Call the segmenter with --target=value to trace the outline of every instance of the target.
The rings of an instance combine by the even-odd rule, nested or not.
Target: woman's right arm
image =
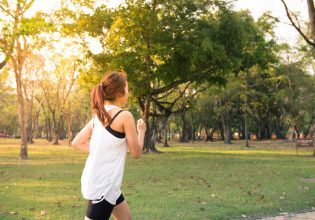
[[[137,129],[136,127],[135,122],[133,116],[130,112],[126,111],[124,118],[124,130],[126,137],[128,147],[131,154],[135,159],[140,157],[141,154],[143,149],[145,132],[146,130],[146,125],[144,121],[142,119],[138,120],[137,124]],[[137,130],[138,128],[138,133],[137,135]]]
[[[74,148],[76,148],[85,152],[89,152],[89,142],[88,142],[92,134],[93,128],[92,122],[93,118],[92,120],[88,122],[85,126],[74,139],[71,144]]]

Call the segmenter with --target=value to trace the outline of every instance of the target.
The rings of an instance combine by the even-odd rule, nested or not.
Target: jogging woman
[[[92,91],[91,98],[92,109],[95,115],[78,134],[72,142],[72,146],[89,153],[81,178],[81,190],[84,198],[88,200],[88,206],[85,220],[91,219],[94,220],[105,220],[109,219],[111,214],[117,220],[131,220],[131,215],[128,204],[122,194],[121,190],[126,154],[128,149],[134,158],[138,158],[141,154],[143,147],[146,124],[142,119],[139,119],[136,126],[133,116],[130,112],[122,109],[128,99],[128,86],[126,73],[118,71],[113,71],[105,75],[100,84],[94,87]]]

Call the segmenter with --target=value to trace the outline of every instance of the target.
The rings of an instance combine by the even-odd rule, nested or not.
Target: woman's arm
[[[74,139],[71,144],[74,148],[76,148],[85,152],[89,152],[89,144],[88,142],[92,134],[93,129],[92,122],[93,119],[89,121],[85,126]]]
[[[135,159],[140,157],[141,154],[143,149],[145,132],[146,130],[146,125],[142,119],[137,122],[137,129],[136,127],[135,122],[133,116],[130,112],[126,111],[124,113],[124,131],[126,135],[127,144],[130,152],[131,154]],[[138,133],[137,135],[137,130],[138,128]]]

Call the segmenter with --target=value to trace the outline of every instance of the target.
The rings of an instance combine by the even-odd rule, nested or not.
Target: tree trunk
[[[21,140],[20,151],[20,159],[28,159],[27,137],[26,127],[25,125],[24,104],[23,91],[22,72],[23,66],[25,59],[25,55],[23,50],[26,50],[26,48],[22,48],[20,43],[18,39],[16,39],[16,58],[12,57],[11,57],[14,69],[16,83],[16,87],[18,102],[19,125],[20,131]],[[17,10],[18,12],[20,9],[18,5]]]
[[[37,117],[36,124],[34,127],[35,130],[35,127],[37,131],[36,132],[36,138],[42,138],[42,134],[43,130],[42,132],[42,126],[39,126],[39,121]]]
[[[225,139],[224,127],[222,122],[221,120],[220,127],[220,133],[219,137],[221,140],[222,141],[226,140]]]
[[[162,139],[163,137],[162,133],[164,130],[163,131],[163,126],[160,125],[159,120],[158,118],[155,126],[156,133],[155,137],[156,135],[156,142],[158,143],[162,143]]]
[[[224,143],[229,144],[231,144],[231,117],[230,112],[226,111],[228,112],[225,112],[225,113],[221,115],[222,120],[222,124],[224,132]]]
[[[144,151],[148,153],[149,152],[158,152],[156,148],[155,147],[155,121],[154,117],[152,117],[151,126],[150,123],[149,116],[150,110],[151,98],[151,94],[147,94],[145,100],[144,109],[142,118],[144,118],[147,126],[147,129],[145,134],[144,143]]]
[[[48,140],[50,143],[53,139],[52,136],[53,138],[52,131],[52,126],[51,119],[52,118],[48,117]]]
[[[309,136],[311,126],[313,125],[314,117],[313,115],[306,131],[305,135],[306,137]]]
[[[260,140],[267,139],[271,137],[270,131],[269,130],[268,119],[264,118],[261,118],[259,124],[259,138]]]
[[[28,115],[27,132],[27,139],[28,143],[34,143],[32,139],[32,135],[33,123],[33,97],[31,97],[31,98],[28,102]]]
[[[45,105],[42,105],[44,116],[45,114],[46,134],[46,138],[50,143],[52,140],[52,130],[51,121],[50,114],[49,110],[47,113],[44,106]]]
[[[189,132],[187,132],[187,123],[186,125],[185,113],[187,112],[183,111],[182,111],[180,115],[182,120],[182,134],[180,138],[180,142],[188,142],[189,134]]]
[[[194,144],[195,137],[195,133],[193,123],[193,122],[191,114],[193,113],[190,113],[190,139]]]
[[[145,143],[144,141],[145,151],[146,153],[153,152],[158,152],[156,148],[155,147],[155,121],[154,117],[152,117],[151,126],[149,122],[147,122],[147,128],[145,136]]]
[[[60,115],[59,122],[59,136],[58,134],[59,140],[63,140],[66,136],[66,131],[64,127],[65,122],[64,118],[66,118],[62,115],[61,117]]]
[[[209,141],[213,142],[214,140],[213,141],[213,136],[215,129],[211,128],[209,133],[209,128],[205,128],[206,137],[205,140],[206,142]]]
[[[162,146],[166,147],[170,147],[170,145],[168,143],[168,132],[169,128],[167,120],[166,119],[166,123],[164,127],[164,145]]]
[[[170,126],[168,126],[168,139],[170,142],[172,135],[172,134]]]
[[[71,114],[69,111],[69,114],[67,118],[67,137],[69,141],[69,145],[70,145],[73,138],[72,133],[72,126],[71,128],[72,120]]]
[[[49,142],[49,130],[48,119],[46,116],[45,121],[46,134],[46,138]]]
[[[60,117],[58,121],[58,123],[56,120],[53,114],[54,131],[54,141],[53,145],[59,145],[59,141],[60,129],[61,125],[60,127],[61,117]]]
[[[59,130],[60,129],[56,128],[54,130],[54,141],[53,145],[59,145]]]
[[[31,127],[30,135],[30,139],[32,142],[33,144],[34,142],[33,140],[34,132],[38,126],[38,120],[40,112],[41,107],[41,103],[40,102],[37,110],[35,114],[35,116],[33,120],[33,123]]]
[[[22,90],[22,84],[21,73],[22,72],[18,71],[22,69],[21,68],[20,66],[19,70],[17,68],[15,71],[16,85],[18,101],[18,108],[19,122],[20,134],[21,138],[20,153],[20,159],[28,159],[27,137],[26,132],[25,124],[24,107],[24,102]]]
[[[311,39],[314,40],[315,40],[315,14],[314,1],[312,0],[307,0],[308,7],[309,17],[309,22],[311,33]]]

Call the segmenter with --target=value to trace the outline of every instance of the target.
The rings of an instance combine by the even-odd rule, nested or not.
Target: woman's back
[[[104,127],[97,117],[92,118],[93,130],[90,142],[90,153],[87,159],[81,180],[82,192],[85,199],[92,200],[98,200],[102,198],[106,199],[109,203],[115,204],[116,199],[121,193],[120,188],[122,180],[127,150],[127,146],[125,136],[125,134],[112,128],[110,124]],[[112,119],[111,125],[113,124],[122,110],[117,111],[111,110],[116,112]],[[105,107],[106,110],[111,114],[110,109]],[[115,123],[115,127],[119,127],[119,123]]]

